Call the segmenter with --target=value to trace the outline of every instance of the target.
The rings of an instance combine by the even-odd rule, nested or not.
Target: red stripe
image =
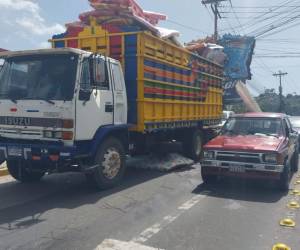
[[[145,87],[144,89],[145,93],[150,94],[154,94],[171,95],[175,96],[190,97],[206,97],[207,91],[205,90],[202,91],[197,93],[191,93],[180,91],[173,90],[175,91],[170,90],[166,90],[155,88]]]

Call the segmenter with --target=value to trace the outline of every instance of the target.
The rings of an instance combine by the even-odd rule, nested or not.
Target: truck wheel
[[[124,175],[125,169],[125,151],[122,143],[118,140],[112,137],[105,140],[103,144],[99,148],[95,157],[94,164],[99,166],[91,173],[86,173],[87,180],[100,189],[108,189],[113,187],[117,185],[121,180]]]
[[[289,163],[285,163],[284,170],[282,174],[281,175],[279,182],[279,189],[283,191],[287,191],[289,190],[289,186],[291,174],[291,167],[287,164]]]
[[[187,134],[186,137],[183,142],[183,148],[185,152],[186,156],[187,156],[197,162],[200,161],[202,155],[203,141],[202,137],[203,138],[202,134],[200,130],[195,130],[192,132]]]
[[[213,175],[205,173],[205,172],[201,167],[201,173],[202,179],[205,184],[209,184],[214,183],[217,181],[218,177],[217,175]]]
[[[40,181],[40,180],[45,174],[45,172],[34,172],[27,169],[29,163],[24,161],[18,161],[8,160],[7,163],[7,168],[11,176],[18,181],[23,182],[21,183],[35,182]],[[21,164],[21,167],[19,167],[19,164]]]
[[[299,167],[298,168],[299,164],[299,156],[298,149],[294,154],[292,159],[291,162],[292,171],[295,172],[297,172]]]

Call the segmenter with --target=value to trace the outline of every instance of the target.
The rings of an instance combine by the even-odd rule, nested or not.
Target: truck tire
[[[205,173],[206,172],[202,169],[204,168],[201,168],[201,173],[202,179],[205,184],[209,184],[214,183],[217,181],[218,177],[217,175],[213,175]]]
[[[291,167],[293,172],[297,172],[299,167],[299,157],[298,148],[295,152],[291,161]]]
[[[125,151],[123,146],[121,142],[115,138],[111,137],[106,139],[99,148],[97,152],[94,160],[94,164],[99,166],[90,173],[86,173],[87,181],[91,183],[91,184],[99,189],[103,190],[111,188],[117,185],[122,179],[124,175],[126,166],[125,161]]]
[[[45,174],[45,172],[35,172],[31,171],[26,168],[30,163],[29,162],[21,161],[8,160],[7,163],[7,167],[8,171],[12,177],[18,181],[23,183],[36,182],[41,180],[41,179]],[[19,164],[21,164],[24,166],[19,167]]]
[[[279,189],[282,191],[287,191],[289,190],[289,186],[291,174],[291,169],[290,165],[286,162],[285,164],[283,173],[281,175],[279,182]]]
[[[201,160],[203,149],[203,136],[201,131],[199,130],[194,130],[186,135],[183,141],[183,149],[185,153],[186,156],[192,159],[196,162],[198,162]]]

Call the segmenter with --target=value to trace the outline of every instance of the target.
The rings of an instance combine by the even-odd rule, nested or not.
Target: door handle
[[[105,112],[110,113],[112,113],[114,109],[113,104],[105,104]]]

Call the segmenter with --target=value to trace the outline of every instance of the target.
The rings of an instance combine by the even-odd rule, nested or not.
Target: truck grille
[[[261,163],[261,161],[260,154],[254,154],[238,152],[217,152],[216,159],[216,160],[225,161],[241,162],[248,163]]]

